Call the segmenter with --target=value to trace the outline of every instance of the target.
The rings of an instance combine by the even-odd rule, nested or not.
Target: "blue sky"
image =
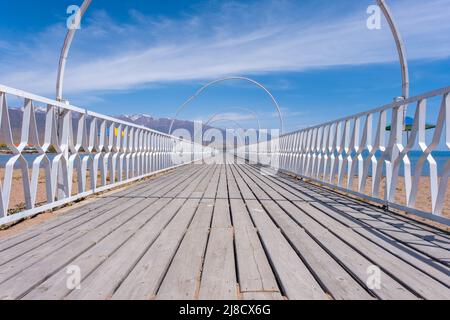
[[[292,130],[372,108],[389,102],[401,93],[400,76],[396,51],[387,23],[383,20],[381,30],[368,30],[366,9],[374,0],[284,0],[236,1],[134,0],[128,1],[94,0],[74,41],[67,68],[64,96],[73,104],[110,115],[144,113],[159,117],[172,117],[179,106],[200,87],[210,81],[225,76],[248,76],[266,85],[280,103],[285,117],[286,129]],[[38,2],[33,0],[12,1],[1,0],[0,23],[0,83],[53,98],[59,52],[66,32],[66,8],[72,4],[81,4],[82,0],[43,0]],[[412,95],[450,85],[450,0],[390,0],[391,7],[405,41],[410,65]],[[278,123],[272,104],[263,92],[245,83],[233,82],[211,88],[181,114],[184,119],[205,119],[217,112],[223,112],[225,117],[239,122],[246,127],[256,127],[252,115],[239,112],[237,108],[248,108],[256,111],[265,127],[275,127]]]

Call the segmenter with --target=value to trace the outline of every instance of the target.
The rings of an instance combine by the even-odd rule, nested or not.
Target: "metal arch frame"
[[[68,55],[75,35],[78,28],[70,29],[69,30],[66,35],[65,40],[61,52],[60,56],[57,76],[56,91],[56,101],[62,101],[63,99],[62,94],[63,96],[63,86],[65,70]],[[79,15],[80,13],[80,23],[85,13],[93,0],[84,0],[80,8]]]
[[[230,110],[241,110],[252,114],[254,119],[257,121],[258,126],[258,130],[261,131],[261,125],[260,120],[257,113],[251,109],[239,107],[234,107],[229,109]],[[209,125],[213,119],[214,119],[218,116],[224,113],[225,112],[217,112],[209,118],[207,122],[204,125],[205,127]]]
[[[401,66],[402,80],[402,95],[405,99],[409,98],[410,90],[409,71],[406,53],[405,46],[392,14],[385,0],[375,0],[381,9],[389,25],[395,41]],[[68,30],[60,56],[57,78],[56,91],[56,101],[62,101],[63,85],[66,64],[68,55],[77,29]],[[216,83],[228,80],[245,80],[253,83],[260,87],[268,93],[277,107],[277,110],[280,116],[281,116],[281,112],[276,101],[268,90],[263,86],[257,82],[251,79],[242,77],[230,77],[214,81],[202,89],[195,95],[188,100],[186,104],[193,100],[198,95],[208,87]],[[80,9],[80,22],[90,5],[93,0],[84,0]],[[183,104],[172,123],[169,133],[171,132],[174,120],[178,117],[179,113],[184,108]],[[283,121],[281,117],[281,132],[283,132]]]
[[[235,120],[223,118],[219,118],[221,119],[217,119],[210,122],[210,124],[222,121],[227,121],[232,122],[238,127],[243,130],[246,130]],[[223,128],[216,128],[218,129],[222,129],[223,131]]]
[[[212,86],[219,83],[229,81],[235,80],[239,80],[246,81],[255,85],[265,91],[272,101],[275,107],[279,117],[280,123],[280,131],[283,132],[284,123],[282,114],[281,109],[277,101],[271,93],[265,86],[258,82],[252,79],[245,77],[235,76],[230,77],[226,77],[216,80],[210,82],[204,86],[200,89],[192,96],[179,107],[176,113],[174,118],[172,120],[171,125],[169,131],[169,135],[172,131],[174,123],[178,118],[179,114],[183,111],[185,107],[203,93],[207,89]]]
[[[397,27],[390,9],[387,4],[385,0],[376,0],[384,15],[389,25],[396,44],[398,54],[401,67],[402,79],[402,95],[404,99],[408,99],[410,94],[410,88],[409,71],[407,59],[406,52],[403,40]]]
[[[220,118],[222,119],[217,119],[210,122],[211,123],[215,123],[221,121],[227,121],[231,122],[235,124],[235,126],[244,131],[246,130],[236,121],[231,119],[224,118]],[[216,128],[214,129],[223,130],[228,130],[229,128],[224,129],[220,128]],[[241,144],[242,142],[241,138],[239,135],[238,137],[240,141],[241,139]],[[236,128],[233,128],[234,131],[236,131]],[[245,145],[245,143],[242,144]]]

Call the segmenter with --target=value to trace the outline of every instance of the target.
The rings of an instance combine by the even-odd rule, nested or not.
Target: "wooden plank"
[[[426,274],[395,256],[381,247],[369,241],[357,233],[352,229],[340,223],[306,203],[295,203],[295,205],[319,222],[334,234],[338,235],[341,240],[346,242],[358,251],[371,259],[374,265],[377,265],[416,292],[422,297],[428,299],[450,299],[450,291],[449,289]]]
[[[231,199],[231,208],[235,231],[235,240],[237,267],[240,290],[241,293],[252,292],[279,292],[278,284],[257,234],[257,232],[251,220],[246,207],[243,201],[238,199]]]
[[[269,193],[273,200],[280,200],[299,201],[308,200],[308,197],[301,197],[297,194],[291,193],[285,188],[281,187],[272,181],[255,170],[253,170],[250,166],[246,165],[241,167],[243,171],[257,183],[260,184],[266,184],[267,188],[263,189],[267,192],[269,190],[273,190],[272,193]]]
[[[226,174],[226,170],[225,165],[220,165],[220,174],[219,183],[216,196],[217,199],[228,199],[227,180]]]
[[[227,176],[227,180],[229,197],[231,199],[241,199],[241,195],[235,179],[231,171],[231,167],[232,166],[228,165],[226,167]]]
[[[146,203],[142,201],[131,210],[127,210],[118,215],[107,223],[88,232],[82,237],[77,239],[57,252],[48,256],[0,284],[1,299],[15,299],[20,298],[26,294],[32,289],[43,282],[43,281],[68,264],[78,256],[91,248],[97,243],[107,236],[141,211],[146,208]]]
[[[215,199],[219,181],[220,173],[220,166],[216,165],[214,167],[214,174],[204,194],[203,198],[206,199]]]
[[[25,254],[35,249],[40,251],[50,245],[57,243],[58,248],[68,241],[65,240],[70,237],[75,233],[79,233],[91,229],[93,224],[97,227],[96,220],[106,221],[112,213],[117,212],[118,206],[121,210],[125,210],[133,205],[138,200],[121,198],[107,201],[103,206],[97,207],[93,210],[86,213],[79,217],[50,230],[40,233],[28,241],[24,241],[9,249],[2,252],[0,259],[1,263],[4,264]],[[164,184],[160,186],[156,185],[153,186],[153,190],[156,190],[166,192],[173,189],[173,185],[176,181],[169,181],[169,185]],[[189,183],[189,179],[184,181],[179,181],[177,185],[183,186]],[[26,258],[28,266],[30,261]],[[99,201],[103,204],[103,199]]]
[[[262,241],[275,272],[278,278],[283,291],[288,298],[294,300],[312,300],[327,299],[327,296],[319,284],[300,258],[271,220],[266,212],[257,200],[247,200],[246,204],[261,237]],[[251,190],[259,189],[257,197],[262,196],[258,201],[271,200],[258,185],[240,170],[241,176]]]
[[[428,240],[431,238],[436,239],[431,233],[427,232],[427,237],[423,238],[409,232],[405,232],[405,228],[399,228],[407,223],[403,222],[396,224],[388,223],[382,220],[382,213],[370,214],[356,210],[351,207],[338,202],[330,198],[320,197],[320,201],[336,210],[337,213],[340,212],[354,219],[353,224],[353,228],[367,227],[379,230],[382,233],[395,239],[409,247],[421,253],[439,261],[447,265],[450,265],[450,250],[447,249]]]
[[[161,212],[134,235],[110,257],[93,272],[85,278],[82,279],[80,290],[74,290],[65,298],[74,300],[85,299],[95,300],[100,299],[107,299],[113,296],[115,290],[124,280],[134,266],[153,243],[165,227],[171,220],[182,206],[185,200],[181,199],[172,199]]]
[[[35,248],[38,248],[50,241],[65,235],[67,236],[69,232],[103,215],[108,215],[112,209],[121,204],[120,200],[115,200],[108,203],[104,203],[102,207],[96,208],[91,211],[86,211],[74,219],[68,220],[61,224],[47,230],[43,229],[35,232],[31,238],[24,237],[22,241],[12,244],[1,252],[0,257],[0,265],[3,265],[25,254]],[[21,234],[26,235],[26,231]]]
[[[320,280],[327,289],[328,293],[335,299],[340,300],[371,300],[373,298],[344,268],[317,243],[308,235],[307,231],[295,223],[275,202],[269,201],[263,201],[262,204],[272,218],[283,231],[294,247],[304,260],[315,273]]]
[[[156,298],[160,300],[177,300],[184,299],[191,300],[197,298],[200,285],[201,272],[209,234],[213,210],[212,202],[208,199],[201,202],[185,237],[182,242],[160,287]]]
[[[197,187],[192,193],[190,196],[190,198],[202,199],[205,192],[206,192],[207,188],[210,183],[212,178],[214,175],[215,171],[215,167],[213,166],[206,166],[208,173],[206,177],[201,181]]]
[[[175,253],[181,242],[188,226],[197,208],[199,199],[189,199],[183,206],[175,217],[164,230],[152,246],[150,247],[114,293],[111,299],[120,300],[147,300],[154,297]]]
[[[212,225],[213,228],[232,228],[231,219],[229,204],[227,199],[217,199],[214,206],[214,211]]]
[[[382,214],[372,215],[358,211],[346,205],[340,203],[332,199],[328,199],[323,202],[335,209],[354,218],[357,223],[358,227],[365,226],[379,230],[383,233],[392,237],[426,255],[440,261],[445,264],[450,265],[450,250],[446,249],[420,237],[407,232],[403,229],[398,228],[398,226],[387,223],[379,219]]]
[[[311,203],[311,205],[323,212],[331,216],[335,219],[348,226],[353,228],[354,231],[382,247],[393,254],[441,282],[450,287],[450,268],[449,268],[430,258],[417,252],[412,251],[412,250],[396,240],[385,235],[375,229],[359,228],[352,227],[353,221],[320,204]]]
[[[378,236],[373,236],[376,229],[371,226],[367,230],[363,228],[358,220],[349,218],[347,219],[335,211],[328,209],[316,202],[311,202],[313,206],[322,206],[321,210],[330,214],[336,219],[341,221],[345,218],[345,224],[351,228],[356,232],[362,235],[381,246],[388,251],[408,262],[417,268],[430,275],[441,282],[446,284],[450,281],[449,276],[449,269],[433,260],[426,257],[419,252],[415,252],[411,248],[407,248],[400,242],[378,231],[377,230]],[[283,182],[290,183],[290,181],[285,179],[279,179],[278,183],[283,186]],[[272,177],[267,177],[267,179],[275,179]],[[296,192],[301,192],[297,190]]]
[[[117,199],[92,199],[74,209],[66,210],[62,215],[53,217],[50,219],[40,224],[31,227],[31,228],[21,231],[16,235],[3,239],[0,245],[0,253],[24,242],[34,238],[43,233],[62,227],[64,224],[73,220],[81,218],[85,214],[97,209],[101,209],[104,205],[119,200]]]
[[[123,202],[125,200],[114,198],[102,198],[91,201],[88,201],[86,205],[77,206],[69,210],[62,215],[54,218],[35,227],[34,228],[22,231],[19,235],[6,240],[3,244],[1,252],[11,248],[15,255],[19,257],[20,251],[18,245],[28,245],[23,243],[27,241],[31,241],[36,248],[47,241],[50,231],[52,236],[58,234],[65,234],[70,230],[76,228],[90,219],[108,211]],[[164,183],[158,184],[151,184],[151,190],[159,190],[171,183],[174,181],[169,180]],[[0,256],[0,265],[11,259],[5,251]],[[41,235],[47,238],[42,241],[37,237]],[[129,192],[133,192],[133,188],[126,191]]]
[[[178,168],[151,179],[147,179],[141,182],[137,182],[123,190],[113,193],[113,197],[121,197],[123,198],[143,196],[144,198],[146,193],[156,186],[170,182],[176,179],[180,179],[181,177],[186,176],[190,173],[194,172],[196,168],[192,164],[187,166]],[[101,196],[104,197],[110,197],[109,192]]]
[[[330,231],[322,226],[305,214],[291,203],[287,202],[278,203],[283,207],[285,211],[289,212],[293,219],[299,223],[324,248],[347,270],[362,284],[366,284],[368,277],[368,269],[375,264],[352,247],[348,245]],[[399,299],[417,299],[417,297],[410,292],[394,279],[381,269],[381,287],[371,292],[379,298],[384,300]]]
[[[200,286],[199,297],[200,300],[236,300],[238,291],[235,269],[233,242],[233,228],[213,228],[210,234],[210,238],[208,244]]]
[[[242,300],[253,301],[261,301],[268,300],[266,301],[281,300],[285,300],[279,292],[244,292],[246,293],[242,293]]]
[[[423,229],[417,226],[406,221],[399,220],[384,212],[382,213],[371,208],[367,207],[363,205],[353,205],[353,204],[349,206],[373,217],[377,217],[381,221],[388,223],[406,232],[430,242],[445,249],[450,250],[450,239],[444,236],[440,232]]]
[[[306,267],[296,253],[276,227],[258,202],[253,200],[248,200],[247,205],[260,235],[268,256],[281,283],[283,291],[289,299],[298,300],[309,299],[326,299],[327,297],[320,286]]]
[[[240,176],[236,169],[236,165],[231,165],[230,167],[231,171],[240,191],[242,199],[246,199],[251,200],[255,200],[256,198],[250,189]]]
[[[33,249],[6,263],[0,269],[0,283],[7,280],[24,270],[32,266],[48,256],[66,249],[75,241],[78,241],[85,236],[89,232],[95,232],[95,230],[105,225],[108,225],[110,221],[116,219],[127,209],[139,204],[137,199],[110,210],[107,214],[100,215],[97,217],[62,236],[51,240],[46,243],[42,244],[38,247]]]
[[[183,189],[190,186],[194,180],[197,181],[199,177],[207,172],[201,170],[200,166],[193,171],[194,172],[189,172],[183,175],[182,177],[174,179],[176,184],[174,188],[172,184],[170,188],[164,188],[164,190],[159,190],[155,192],[149,192],[145,195],[148,197],[168,197],[170,198],[181,197],[181,192],[185,190]]]
[[[144,225],[148,223],[169,201],[168,199],[162,199],[158,201],[155,199],[140,200],[148,206],[152,206],[150,210],[143,210],[140,214],[129,220],[119,228],[110,234],[89,250],[70,262],[70,265],[77,266],[82,272],[82,276],[88,275],[99,266],[127,241]],[[61,269],[44,282],[28,293],[23,299],[30,300],[49,300],[62,299],[71,292],[67,287],[67,280],[68,276],[66,272],[69,266],[69,265]]]
[[[386,263],[390,263],[393,269],[389,268],[389,272],[394,274],[397,276],[395,268],[392,265],[399,264],[403,267],[408,269],[409,270],[407,265],[401,264],[404,262],[402,261],[396,261],[395,257],[390,257],[392,258],[394,262],[390,261],[386,261]],[[283,201],[278,203],[282,206],[283,206],[286,212],[291,212],[292,208],[292,206],[289,202],[285,201]],[[348,229],[345,230],[341,228],[339,234],[340,237],[343,237],[347,235],[352,235],[354,232],[350,229],[346,228]],[[421,290],[421,286],[416,285],[414,288],[419,289],[419,292],[426,293],[428,297],[431,297],[427,294],[432,294],[432,293],[425,289],[425,291]],[[385,250],[380,250],[376,252],[379,255],[384,255],[388,254]],[[295,202],[295,204],[299,207],[301,203],[304,207],[309,205],[305,202]],[[328,227],[332,232],[334,231],[336,227],[336,222]],[[361,237],[361,239],[359,239],[359,242],[363,241],[368,246],[370,246],[370,242]],[[410,277],[414,277],[416,276],[420,278],[423,276],[419,271],[419,274],[410,276]],[[360,248],[361,246],[361,242],[358,247],[355,241],[353,248]],[[301,216],[297,215],[296,214],[295,218],[301,218]],[[399,273],[400,278],[396,278],[398,279],[402,279],[401,275],[403,274]],[[375,257],[370,256],[371,259],[375,259]],[[377,257],[379,262],[380,258],[381,257]],[[400,293],[404,293],[401,290]],[[317,219],[316,215],[314,218]],[[434,279],[430,279],[433,280],[434,282]],[[312,232],[311,229],[310,232]],[[423,277],[422,280],[424,280]],[[380,265],[383,266],[385,265]]]
[[[73,299],[106,299],[112,297],[115,291],[128,275],[133,268],[140,260],[160,234],[177,213],[186,200],[175,198],[153,219],[140,230],[128,241],[107,260],[82,282],[82,289],[70,293],[66,298]],[[191,176],[187,183],[189,188],[195,189],[202,176]],[[181,186],[181,192],[185,190],[185,186]],[[177,192],[172,195],[178,196]]]
[[[200,165],[198,173],[192,176],[192,179],[189,179],[187,184],[180,184],[171,190],[167,192],[166,197],[189,198],[193,192],[194,192],[196,187],[200,184],[203,179],[208,179],[208,176],[212,169],[207,167],[203,169]]]
[[[408,227],[404,230],[411,233],[411,230],[426,232],[428,232],[432,235],[438,235],[441,239],[450,240],[450,236],[449,233],[408,218],[388,212],[386,212],[379,208],[370,204],[359,201],[342,194],[331,191],[325,188],[314,185],[301,181],[295,181],[290,177],[284,175],[281,177],[277,177],[277,179],[303,193],[309,194],[313,198],[316,200],[322,200],[326,202],[330,198],[345,204],[350,207],[355,206],[364,207],[373,212],[377,212],[380,219],[386,222],[389,222],[402,228],[403,226]]]
[[[253,193],[256,198],[256,199],[263,200],[271,200],[271,199],[263,189],[255,183],[248,178],[248,176],[243,173],[239,166],[235,166],[237,176],[238,174],[242,180],[246,183],[248,187]],[[248,182],[251,181],[251,183]]]

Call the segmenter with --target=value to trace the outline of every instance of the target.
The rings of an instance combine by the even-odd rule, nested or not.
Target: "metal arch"
[[[210,124],[222,121],[228,121],[234,123],[235,126],[244,131],[246,130],[236,121],[231,119],[224,118],[220,118],[222,119],[217,119],[210,122]],[[240,136],[238,136],[238,137],[242,144],[242,140]],[[223,130],[227,130],[230,128],[225,128],[227,129],[221,129]],[[236,131],[236,128],[233,128],[234,131]],[[219,130],[222,128],[215,128]],[[245,146],[245,143],[244,144]]]
[[[281,134],[283,131],[284,124],[281,109],[278,103],[274,97],[267,88],[258,82],[252,79],[245,77],[233,76],[231,77],[225,77],[211,82],[207,84],[200,89],[192,96],[185,102],[180,106],[176,113],[174,118],[172,120],[171,125],[169,130],[169,134],[172,132],[173,124],[180,114],[188,104],[194,100],[199,96],[207,89],[215,84],[227,81],[235,80],[239,80],[246,81],[253,84],[257,86],[263,90],[268,94],[274,105],[278,114],[280,122],[280,128]]]
[[[65,70],[68,54],[70,50],[77,28],[72,28],[67,32],[60,56],[58,70],[56,88],[56,100],[59,101],[63,100],[62,96],[63,92],[63,85]],[[84,0],[81,7],[79,12],[80,16],[80,22],[91,3],[93,0]]]
[[[257,121],[258,126],[258,130],[261,131],[261,127],[260,120],[257,113],[247,108],[237,107],[234,107],[229,109],[230,110],[240,110],[251,113],[256,121]],[[218,116],[224,113],[220,112],[217,112],[208,119],[208,121],[203,125],[206,127],[210,124],[212,120],[213,120]]]
[[[387,4],[385,0],[376,0],[383,13],[390,27],[392,33],[394,37],[401,66],[402,80],[402,95],[405,99],[409,99],[410,89],[409,72],[405,46],[390,9]]]
[[[246,130],[236,121],[231,119],[221,118],[219,119],[217,119],[210,122],[210,124],[222,121],[228,121],[233,123],[238,127],[243,130]],[[218,128],[216,129],[220,129],[222,128]]]
[[[408,63],[406,56],[406,52],[403,41],[397,27],[390,9],[384,0],[376,0],[384,15],[387,20],[395,40],[401,66],[402,78],[402,94],[405,99],[409,98],[410,87]],[[61,51],[57,76],[56,93],[56,101],[62,101],[63,84],[66,64],[69,51],[77,29],[75,27],[74,29],[70,29],[66,35],[63,47]],[[283,121],[280,109],[272,94],[261,84],[251,79],[243,77],[229,77],[217,80],[210,83],[201,89],[182,106],[177,113],[175,118],[172,122],[169,133],[171,132],[174,122],[184,107],[210,86],[222,81],[233,80],[243,80],[248,81],[262,88],[271,98],[277,108],[280,118],[281,134],[283,131]],[[91,3],[92,0],[84,0],[80,9],[80,22]]]

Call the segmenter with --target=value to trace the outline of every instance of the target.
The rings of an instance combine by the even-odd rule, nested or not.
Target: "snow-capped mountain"
[[[133,114],[131,115],[126,115],[112,116],[115,118],[149,128],[164,133],[168,133],[172,119],[164,118],[155,118],[147,114]],[[22,128],[23,112],[23,107],[17,107],[15,108],[10,108],[9,112],[11,129],[14,141],[18,143],[20,142]],[[40,141],[43,141],[45,130],[43,130],[45,127],[46,107],[35,106],[35,111],[36,121],[38,129]],[[194,122],[190,121],[176,120],[174,123],[173,130],[181,128],[189,131],[191,135],[193,135],[194,129]],[[75,131],[77,127],[77,118],[73,117],[73,127]],[[0,144],[4,143],[5,137],[4,138],[0,132]]]

